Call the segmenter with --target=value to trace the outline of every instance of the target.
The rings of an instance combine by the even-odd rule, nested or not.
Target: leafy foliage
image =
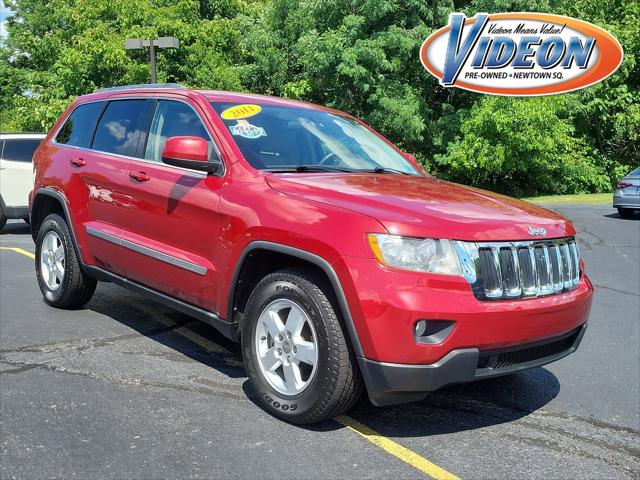
[[[158,52],[158,81],[178,81],[193,87],[256,92],[316,102],[350,112],[375,127],[441,177],[517,195],[607,191],[621,175],[640,162],[640,3],[623,0],[456,0],[387,0],[8,0],[7,5],[16,13],[9,23],[9,37],[0,49],[0,131],[42,130],[50,127],[73,97],[103,87],[149,81],[148,52],[123,50],[125,37],[176,36],[182,48]],[[577,92],[549,97],[524,99],[486,96],[442,87],[424,71],[418,59],[418,49],[428,34],[446,23],[449,13],[462,10],[469,16],[479,11],[546,11],[574,16],[594,23],[614,33],[625,49],[625,61],[617,73],[602,83]]]

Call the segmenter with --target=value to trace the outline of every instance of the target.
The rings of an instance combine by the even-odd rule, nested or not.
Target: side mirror
[[[162,152],[162,161],[167,164],[180,167],[203,171],[210,173],[215,173],[222,167],[222,161],[211,143],[200,137],[190,136],[175,136],[167,139]]]

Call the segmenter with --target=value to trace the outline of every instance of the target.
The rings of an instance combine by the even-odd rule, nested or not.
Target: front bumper
[[[363,355],[366,359],[395,364],[431,365],[437,363],[452,351],[473,348],[481,351],[504,349],[553,338],[571,331],[587,322],[592,300],[593,287],[584,273],[574,290],[538,298],[494,301],[480,301],[474,295],[468,282],[463,277],[409,272],[383,267],[374,259],[344,258],[346,265],[336,268],[347,297],[351,314],[357,331]],[[414,332],[416,321],[423,319],[444,322],[454,322],[454,326],[445,338],[426,344],[417,341]]]
[[[501,375],[551,362],[574,351],[582,337],[592,303],[593,286],[584,272],[574,290],[531,299],[480,301],[474,295],[468,282],[461,277],[410,272],[386,268],[373,259],[344,257],[334,264],[346,294],[363,355],[358,360],[370,397],[375,404],[386,405],[422,399],[428,392],[446,385],[460,383]],[[481,360],[510,351],[517,351],[554,342],[575,333],[575,342],[560,351],[501,368],[484,368]],[[415,325],[418,320],[453,323],[453,327],[430,343],[419,342],[415,335]]]
[[[585,324],[568,333],[545,341],[525,344],[518,347],[496,350],[481,351],[476,348],[457,349],[450,352],[438,362],[428,365],[399,364],[380,362],[359,357],[359,366],[367,387],[369,397],[374,405],[385,406],[421,400],[429,392],[445,386],[505,375],[550,363],[573,353],[578,347],[588,326]]]

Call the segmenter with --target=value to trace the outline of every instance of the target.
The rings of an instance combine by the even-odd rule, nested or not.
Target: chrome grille
[[[464,273],[476,297],[482,300],[492,300],[536,297],[560,293],[576,288],[580,280],[579,253],[574,238],[521,242],[498,242],[478,243],[454,242],[462,264]]]

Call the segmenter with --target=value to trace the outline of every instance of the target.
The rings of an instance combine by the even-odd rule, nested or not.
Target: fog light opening
[[[445,340],[452,332],[455,326],[455,322],[447,320],[430,320],[420,319],[414,325],[414,334],[417,343],[426,344],[438,344]]]

